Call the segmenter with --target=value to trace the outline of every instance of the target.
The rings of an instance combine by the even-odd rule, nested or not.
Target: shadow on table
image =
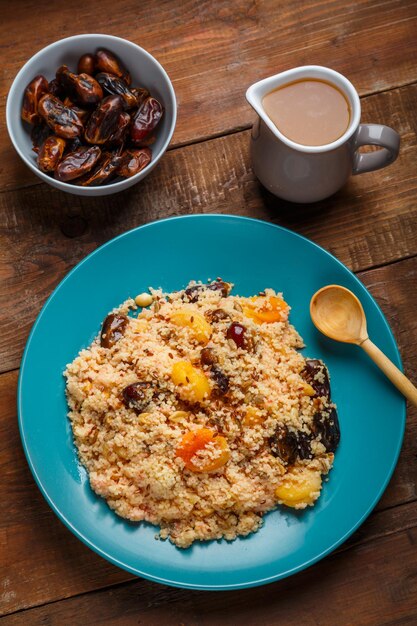
[[[303,225],[307,225],[311,228],[322,223],[322,221],[331,217],[341,205],[346,206],[346,210],[358,210],[360,207],[360,199],[355,192],[354,185],[349,182],[345,187],[332,196],[324,200],[318,202],[307,204],[299,204],[280,199],[275,196],[258,182],[258,189],[259,195],[268,214],[271,221],[295,231],[302,229]]]

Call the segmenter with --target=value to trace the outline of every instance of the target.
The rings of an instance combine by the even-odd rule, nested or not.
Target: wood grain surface
[[[53,288],[70,268],[100,244],[128,229],[155,219],[182,214],[219,212],[252,216],[283,225],[311,238],[334,254],[349,267],[356,271],[411,256],[417,251],[416,165],[417,161],[417,84],[366,98],[363,102],[363,120],[383,120],[400,130],[402,137],[402,152],[396,163],[382,171],[355,177],[336,196],[315,205],[292,205],[276,198],[260,187],[251,170],[249,155],[249,131],[242,132],[170,151],[157,169],[138,186],[122,194],[101,198],[86,199],[62,193],[44,184],[0,194],[0,275],[2,279],[0,287],[0,371],[7,371],[18,366],[29,330],[43,303]]]
[[[244,97],[246,89],[255,81],[298,65],[312,64],[327,65],[347,75],[362,95],[388,90],[417,80],[417,67],[414,61],[417,55],[417,2],[410,0],[332,0],[298,1],[268,0],[242,0],[202,1],[145,0],[139,3],[132,0],[100,0],[98,11],[96,0],[86,0],[74,4],[65,1],[19,0],[0,25],[0,38],[6,62],[0,77],[0,134],[5,132],[5,97],[18,70],[34,53],[59,38],[88,32],[105,33],[127,38],[148,50],[163,64],[171,78],[178,97],[179,113],[173,145],[189,143],[249,126],[253,118],[252,112]],[[35,177],[13,155],[13,150],[7,141],[0,144],[0,187],[5,188],[34,183]],[[1,0],[4,9],[10,6],[9,0]],[[33,21],[41,10],[43,19]]]
[[[94,616],[94,623],[114,626],[135,625],[158,626],[165,624],[180,626],[209,626],[213,624],[225,626],[243,626],[283,624],[290,626],[333,626],[337,624],[392,626],[417,623],[417,609],[415,601],[417,591],[417,527],[399,531],[389,536],[376,538],[371,542],[355,546],[347,551],[333,554],[320,564],[286,580],[263,587],[243,591],[217,592],[186,591],[170,588],[140,580],[111,589],[93,593],[34,609],[3,618],[4,626],[22,626],[29,624],[55,626],[84,624]]]
[[[4,542],[7,548],[0,556],[0,571],[7,572],[3,594],[2,611],[7,613],[43,603],[57,600],[131,579],[130,575],[112,566],[89,550],[67,531],[51,511],[36,488],[19,444],[19,437],[14,407],[14,397],[17,380],[16,371],[0,375],[0,474],[7,479],[0,482],[0,500],[5,504],[0,513],[0,546]],[[417,346],[417,328],[414,312],[417,308],[417,257],[360,273],[360,277],[381,305],[393,329],[404,355],[406,373],[416,380]],[[355,545],[417,526],[417,411],[414,407],[409,413],[406,437],[398,466],[389,487],[371,519],[341,548],[342,552]]]
[[[397,468],[385,494],[367,521],[336,553],[295,577],[261,588],[237,592],[209,593],[175,589],[138,579],[103,560],[77,540],[53,514],[34,483],[22,451],[16,417],[17,370],[28,333],[44,301],[70,268],[102,243],[128,229],[164,217],[193,213],[228,213],[254,217],[280,224],[314,239],[357,273],[383,309],[398,341],[407,375],[417,382],[417,37],[417,0],[203,0],[172,0],[53,2],[22,0],[13,4],[0,0],[0,52],[3,61],[0,81],[0,273],[0,613],[3,625],[139,624],[143,626],[272,626],[278,624],[308,626],[388,626],[417,624],[417,409],[409,409],[405,439]],[[4,113],[7,94],[16,72],[32,54],[58,38],[86,32],[103,32],[131,39],[155,55],[173,80],[179,103],[178,123],[170,149],[155,170],[141,184],[119,195],[98,199],[84,199],[59,192],[40,182],[20,161],[7,138]],[[273,197],[260,186],[252,173],[249,155],[250,126],[255,116],[243,97],[248,86],[256,80],[294,66],[315,63],[330,66],[350,77],[362,97],[362,121],[389,124],[400,132],[402,142],[399,160],[385,170],[352,178],[343,190],[328,200],[312,206],[288,204]]]

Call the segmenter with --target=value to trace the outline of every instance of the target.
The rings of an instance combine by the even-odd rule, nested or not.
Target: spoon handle
[[[368,337],[360,345],[371,358],[391,381],[408,400],[417,406],[417,389],[411,382],[388,358]]]

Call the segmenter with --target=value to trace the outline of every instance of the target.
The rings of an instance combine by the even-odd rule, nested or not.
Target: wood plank
[[[0,545],[6,546],[0,553],[0,570],[6,573],[0,593],[0,607],[6,613],[71,596],[130,579],[130,575],[112,566],[89,550],[70,533],[57,519],[38,492],[26,463],[20,444],[15,411],[15,392],[17,372],[0,375],[0,473],[4,478],[0,483],[0,501],[4,504],[0,510]],[[415,442],[417,438],[417,412],[415,408],[410,410],[402,453],[394,476],[375,514],[368,521],[341,549],[346,550],[359,543],[363,544],[382,536],[417,525],[417,465],[415,459]],[[414,313],[417,303],[417,291],[415,283],[417,275],[417,257],[394,264],[362,273],[360,277],[378,300],[395,332],[403,352],[406,371],[415,379],[415,365],[417,361],[417,326]],[[141,583],[151,594],[152,585]]]
[[[417,54],[416,24],[417,6],[416,1],[386,0],[339,1],[319,0],[313,3],[295,2],[224,0],[202,4],[196,0],[179,3],[168,0],[152,1],[119,0],[117,6],[110,0],[101,0],[99,12],[95,0],[84,0],[74,12],[72,4],[61,0],[53,2],[22,0],[15,4],[12,11],[5,11],[0,28],[0,36],[4,53],[3,73],[0,79],[0,134],[5,135],[5,97],[18,70],[33,54],[59,37],[88,32],[103,32],[123,37],[138,43],[157,57],[171,76],[179,101],[179,114],[174,146],[221,134],[232,129],[247,127],[254,116],[244,97],[247,87],[257,80],[291,67],[312,63],[330,66],[348,76],[363,95],[410,83],[417,80],[417,69],[413,60]],[[33,183],[36,179],[20,161],[7,140],[0,147],[0,189]],[[371,120],[384,123],[383,116]]]
[[[0,484],[0,492],[4,498],[0,513],[0,615],[11,610],[49,598],[61,597],[60,586],[65,597],[69,591],[77,593],[130,579],[129,574],[115,567],[88,549],[65,528],[45,502],[32,477],[21,446],[16,415],[16,389],[18,372],[14,371],[0,376],[0,473],[2,477]]]
[[[414,258],[387,266],[360,273],[359,277],[380,305],[394,333],[402,356],[405,372],[416,385],[417,383],[417,324],[414,313],[417,309],[417,257]],[[417,499],[417,467],[416,456],[417,426],[417,409],[409,404],[406,431],[401,457],[395,473],[387,490],[379,503],[378,508],[384,508],[398,503]]]
[[[364,120],[383,119],[401,130],[403,141],[401,155],[397,162],[387,169],[353,178],[336,196],[315,205],[294,205],[281,201],[267,193],[255,179],[250,167],[248,131],[170,151],[157,169],[138,186],[114,197],[86,199],[64,194],[43,184],[0,194],[0,321],[3,331],[0,337],[0,372],[17,368],[29,329],[47,296],[72,266],[100,244],[128,229],[152,220],[179,214],[217,212],[253,216],[283,225],[311,238],[332,252],[355,271],[414,255],[417,251],[417,221],[415,164],[417,160],[417,84],[367,98],[363,102]]]
[[[39,625],[60,626],[65,623],[75,626],[91,622],[108,626],[142,624],[149,626],[177,625],[196,626],[236,626],[263,626],[267,624],[276,624],[312,626],[356,625],[367,626],[392,626],[402,624],[415,624],[417,620],[417,527],[354,548],[342,554],[337,554],[293,577],[264,587],[240,591],[214,593],[171,589],[141,580],[120,586],[114,589],[89,594],[22,612],[3,618],[2,626]]]

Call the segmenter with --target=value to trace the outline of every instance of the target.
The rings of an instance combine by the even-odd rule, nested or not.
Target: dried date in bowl
[[[123,111],[123,100],[121,96],[117,95],[112,95],[106,97],[100,101],[89,119],[85,129],[84,136],[86,142],[93,145],[109,143],[113,135],[117,132],[119,125],[120,115]]]
[[[65,139],[52,135],[47,137],[39,149],[37,161],[40,169],[45,172],[54,172],[63,156],[66,145]]]
[[[107,183],[112,179],[117,176],[119,168],[122,162],[122,157],[112,153],[103,153],[94,168],[86,175],[76,179],[74,183],[78,185],[86,186],[98,186]]]
[[[22,120],[35,125],[41,123],[41,117],[38,108],[40,99],[48,92],[49,86],[48,82],[43,75],[38,75],[28,84],[24,92],[21,113]]]
[[[130,90],[131,76],[119,58],[109,50],[99,48],[94,55],[90,53],[83,54],[78,61],[76,74],[65,64],[58,67],[55,79],[48,82],[44,76],[38,75],[30,82],[25,91],[21,115],[24,120],[34,125],[37,131],[33,133],[33,148],[38,154],[37,164],[42,171],[50,174],[62,182],[71,182],[84,187],[106,185],[117,175],[123,178],[132,178],[147,167],[152,159],[152,151],[148,146],[156,142],[155,130],[163,116],[163,105],[144,87],[134,87]],[[118,149],[101,157],[100,147]],[[41,125],[42,120],[53,134],[49,137]],[[88,110],[91,106],[95,106],[94,111]]]
[[[63,158],[57,166],[55,170],[55,176],[58,180],[65,181],[73,180],[79,178],[92,170],[100,158],[101,152],[100,148],[97,146],[81,146],[80,148],[70,153]]]
[[[61,86],[64,92],[67,93],[74,98],[76,102],[82,106],[86,106],[98,104],[103,98],[103,91],[100,85],[94,77],[86,73],[76,74],[70,71],[66,64],[57,69],[56,79]]]
[[[169,79],[164,70],[154,58],[138,46],[120,38],[104,35],[80,35],[61,40],[43,49],[28,61],[16,77],[9,93],[6,113],[8,130],[14,146],[19,155],[33,172],[45,182],[64,191],[75,194],[89,196],[107,195],[128,188],[146,176],[158,162],[165,151],[173,133],[176,119],[176,104],[175,95]],[[55,134],[51,128],[40,125],[36,128],[20,118],[24,92],[28,84],[38,75],[43,75],[48,83],[49,93],[63,101],[68,96],[73,104],[70,108],[88,111],[86,117],[94,111],[95,105],[83,105],[68,93],[63,93],[61,85],[55,79],[56,70],[64,63],[75,74],[94,72],[93,79],[100,70],[93,65],[90,58],[84,59],[78,68],[80,58],[89,53],[93,58],[98,50],[107,50],[113,53],[130,73],[132,79],[129,88],[137,100],[138,106],[150,95],[160,102],[164,110],[164,115],[155,130],[144,141],[140,146],[129,146],[125,143],[122,150],[142,148],[151,144],[152,161],[136,174],[128,178],[117,176],[109,177],[108,181],[96,186],[85,186],[77,183],[77,179],[67,182],[61,181],[39,169],[36,161],[37,157],[34,147],[38,150],[47,136]],[[104,152],[117,150],[120,143],[111,146],[101,145]],[[65,139],[67,145],[64,156],[70,151],[75,139]],[[126,111],[132,118],[137,109],[134,107]],[[34,146],[30,137],[32,130],[37,142]],[[91,172],[96,172],[97,164]],[[82,120],[84,129],[86,121]]]
[[[83,124],[75,111],[62,103],[60,99],[46,92],[40,99],[37,108],[38,114],[47,124],[56,135],[65,139],[71,139],[80,136],[83,130]]]
[[[148,148],[144,148],[140,149],[134,149],[126,150],[121,156],[121,163],[117,173],[124,177],[130,177],[135,175],[146,167],[151,162],[152,154],[151,150]]]

